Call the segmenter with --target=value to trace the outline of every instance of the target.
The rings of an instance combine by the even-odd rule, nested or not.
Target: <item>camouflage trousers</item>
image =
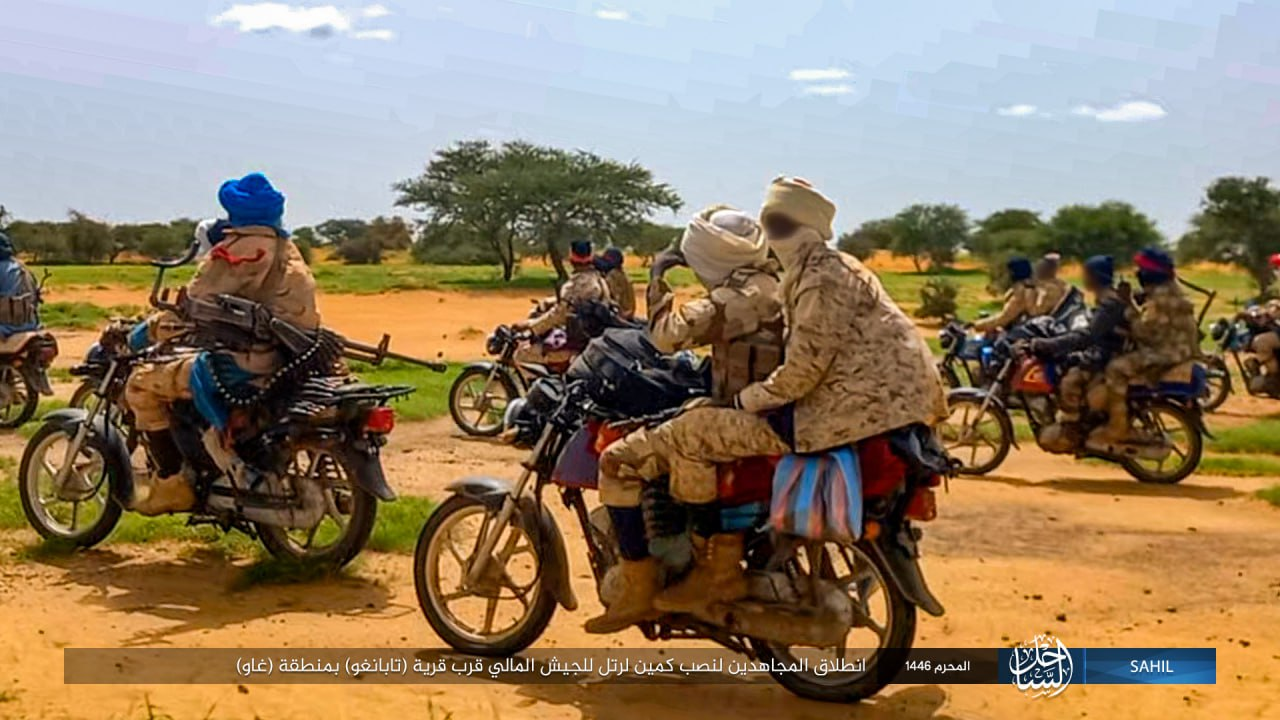
[[[196,355],[176,358],[165,362],[146,363],[134,368],[129,377],[125,390],[125,400],[134,415],[136,428],[141,431],[155,431],[167,429],[170,425],[169,405],[176,400],[191,400],[190,382]]]
[[[1173,356],[1168,353],[1150,349],[1141,349],[1115,357],[1109,362],[1105,371],[1106,388],[1110,399],[1116,401],[1126,397],[1130,385],[1147,383],[1154,379],[1152,374],[1182,362],[1183,358]]]
[[[1269,331],[1256,336],[1251,343],[1251,349],[1261,364],[1265,367],[1267,374],[1273,376],[1280,372],[1280,357],[1277,357],[1277,352],[1280,348],[1280,331]]]
[[[704,504],[717,500],[717,465],[748,457],[788,454],[790,449],[762,416],[736,409],[703,407],[690,410],[655,428],[638,430],[609,446],[602,454],[599,467],[599,492],[604,505],[614,507],[635,507],[639,505],[642,483],[669,475],[671,493],[676,500],[690,504]]]
[[[1070,368],[1059,383],[1059,398],[1064,422],[1078,420],[1084,405],[1086,391],[1096,374],[1076,365],[1075,367]]]

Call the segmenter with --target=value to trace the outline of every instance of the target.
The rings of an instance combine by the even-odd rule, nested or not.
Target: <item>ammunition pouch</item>
[[[737,338],[728,342],[712,344],[712,354],[713,396],[722,399],[730,398],[752,383],[766,379],[783,361],[783,348],[767,336],[754,341],[750,338]]]

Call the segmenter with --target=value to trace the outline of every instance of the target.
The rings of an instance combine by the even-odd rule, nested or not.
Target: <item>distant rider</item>
[[[1255,334],[1250,346],[1254,359],[1264,373],[1257,376],[1252,382],[1251,391],[1272,394],[1280,393],[1280,298],[1272,297],[1249,318],[1262,320],[1266,327]],[[1273,276],[1271,288],[1273,294],[1280,292],[1280,253],[1270,255],[1269,262]],[[1239,314],[1237,318],[1243,318],[1252,314],[1246,311]]]
[[[1001,311],[997,315],[977,320],[972,324],[975,330],[989,334],[999,330],[1007,329],[1015,323],[1032,316],[1033,309],[1038,305],[1038,292],[1032,278],[1032,264],[1024,257],[1014,257],[1009,260],[1006,266],[1011,285],[1005,295],[1005,301]]]
[[[1156,382],[1164,372],[1194,357],[1198,353],[1199,336],[1195,309],[1185,296],[1177,283],[1173,258],[1165,250],[1153,247],[1144,249],[1134,256],[1138,278],[1143,290],[1138,304],[1134,304],[1128,284],[1123,282],[1117,291],[1127,306],[1126,314],[1135,349],[1111,360],[1105,370],[1107,397],[1108,424],[1092,434],[1089,441],[1095,445],[1135,441],[1130,431],[1127,396],[1130,385]]]
[[[607,284],[596,266],[590,240],[578,240],[571,243],[569,259],[573,270],[557,296],[539,303],[536,315],[529,320],[516,323],[513,327],[518,330],[528,330],[536,339],[517,350],[516,359],[522,362],[549,364],[569,362],[585,344],[586,338],[574,337],[569,326],[576,308],[592,302],[608,302],[611,298]]]
[[[1045,254],[1036,264],[1034,286],[1036,295],[1035,300],[1028,312],[1029,317],[1036,317],[1052,314],[1069,294],[1072,287],[1058,276],[1061,260],[1060,254],[1054,252]]]
[[[650,335],[656,347],[665,353],[711,345],[712,397],[726,403],[751,382],[766,378],[782,360],[783,322],[776,265],[769,258],[762,231],[753,218],[737,210],[712,208],[689,221],[677,250],[662,251],[653,261],[647,295]],[[658,561],[649,555],[640,505],[641,480],[650,474],[643,470],[648,464],[663,462],[650,440],[651,431],[641,429],[609,446],[600,460],[600,498],[607,507],[621,543],[623,593],[603,614],[586,622],[588,633],[612,633],[655,615],[653,600],[658,590]],[[673,495],[697,507],[694,532],[704,538],[717,534],[716,480],[703,475],[674,486]],[[688,264],[706,292],[700,297],[678,305],[664,275],[673,266]],[[626,468],[642,468],[638,473]]]
[[[617,306],[620,313],[623,317],[629,319],[634,317],[636,309],[636,296],[634,287],[624,268],[624,256],[621,250],[615,247],[610,247],[605,250],[596,258],[595,263],[597,269],[604,277],[611,298]]]
[[[1059,429],[1046,434],[1048,438],[1059,435],[1066,426],[1075,425],[1078,430],[1078,422],[1083,411],[1086,391],[1091,382],[1100,375],[1111,358],[1123,351],[1127,335],[1125,315],[1128,306],[1120,297],[1114,286],[1114,262],[1111,256],[1099,255],[1088,258],[1084,263],[1084,288],[1094,296],[1095,308],[1088,327],[1074,330],[1053,338],[1038,338],[1030,341],[1029,350],[1039,357],[1058,360],[1060,368],[1068,368],[1059,383],[1060,402]]]
[[[227,215],[225,223],[203,223],[198,229],[210,249],[186,289],[188,297],[210,299],[222,293],[262,303],[274,317],[311,331],[320,327],[315,279],[282,224],[285,197],[259,172],[238,179],[225,181],[217,196]],[[280,354],[269,344],[260,344],[247,351],[221,354],[186,349],[136,367],[129,377],[125,393],[126,402],[134,414],[137,428],[145,434],[152,461],[153,475],[137,483],[131,509],[149,515],[190,510],[195,500],[192,486],[182,472],[183,457],[170,431],[170,403],[189,399],[215,430],[225,430],[228,412],[216,385],[241,385],[272,374],[283,364]],[[129,339],[134,350],[169,340],[189,331],[189,323],[170,312],[160,312],[135,327]]]

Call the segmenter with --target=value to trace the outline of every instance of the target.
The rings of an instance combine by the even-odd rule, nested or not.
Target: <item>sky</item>
[[[654,218],[672,223],[712,202],[757,208],[768,181],[780,174],[804,176],[837,202],[840,231],[917,202],[956,202],[976,218],[1003,207],[1029,207],[1049,215],[1062,204],[1125,200],[1152,216],[1169,238],[1183,233],[1208,181],[1225,174],[1280,176],[1280,1],[1092,0],[615,0],[431,0],[343,4],[209,0],[10,0],[0,23],[0,202],[20,218],[61,218],[70,207],[117,223],[214,216],[218,183],[230,177],[263,170],[287,196],[287,223],[396,213],[391,182],[417,174],[435,151],[461,139],[524,140],[586,150],[647,166],[687,201],[682,215]]]

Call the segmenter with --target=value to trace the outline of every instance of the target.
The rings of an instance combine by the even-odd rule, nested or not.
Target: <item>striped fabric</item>
[[[857,452],[852,446],[820,453],[786,456],[779,462],[774,475],[770,519],[773,530],[815,540],[854,542],[862,532],[862,491]]]

